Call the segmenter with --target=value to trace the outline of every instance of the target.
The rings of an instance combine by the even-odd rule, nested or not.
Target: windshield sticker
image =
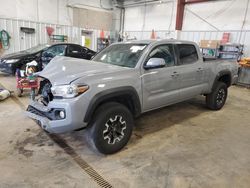
[[[132,53],[136,53],[137,51],[142,50],[145,48],[145,44],[144,46],[132,46],[130,49]]]

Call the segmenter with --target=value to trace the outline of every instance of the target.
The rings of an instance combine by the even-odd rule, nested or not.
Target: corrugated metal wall
[[[186,40],[193,41],[198,43],[202,40],[221,40],[222,38],[223,33],[227,32],[230,33],[230,42],[233,43],[239,43],[244,44],[244,56],[250,57],[250,30],[243,30],[245,31],[235,30],[215,31],[181,31],[178,33],[175,31],[167,31],[161,30],[163,31],[155,31],[156,33],[156,37],[162,39],[177,38],[181,40]],[[150,39],[150,38],[152,31],[126,31],[128,34],[130,39],[131,38],[137,37],[135,38],[139,40],[142,39]]]
[[[4,55],[5,54],[27,49],[39,44],[49,43],[50,41],[46,31],[46,26],[53,27],[55,30],[53,34],[64,35],[68,35],[68,42],[76,43],[81,45],[81,31],[86,29],[72,26],[52,24],[21,20],[0,18],[0,30],[5,29],[9,33],[11,37],[10,42],[10,49],[2,51]],[[161,39],[173,38],[177,38],[183,40],[187,40],[194,41],[198,43],[203,39],[208,40],[221,40],[224,32],[230,32],[230,42],[235,43],[239,43],[244,44],[244,56],[250,56],[250,30],[241,31],[237,30],[228,31],[180,31],[177,35],[177,31],[168,31],[163,30],[159,31],[156,31],[156,36]],[[126,31],[130,38],[143,39],[150,39],[151,33],[153,31]],[[97,38],[100,34],[100,30],[87,29],[88,30],[92,31],[92,49],[96,51],[97,45]],[[35,34],[26,34],[20,31],[20,27],[28,27],[35,28]],[[105,31],[105,35],[109,35],[111,33],[109,31]]]
[[[92,49],[96,51],[97,45],[97,38],[100,34],[100,30],[97,30],[81,28],[72,26],[52,24],[21,20],[0,18],[0,30],[4,29],[8,32],[11,37],[10,41],[10,45],[9,49],[5,50],[2,50],[2,54],[6,54],[23,50],[30,48],[39,44],[49,43],[50,41],[49,37],[47,33],[46,28],[47,26],[55,28],[54,29],[54,33],[52,34],[61,35],[67,35],[68,37],[68,42],[77,43],[77,44],[81,44],[81,31],[83,30],[87,30],[92,31]],[[36,29],[34,34],[27,34],[23,32],[20,31],[20,27],[27,27]],[[110,31],[105,31],[105,35],[109,35]]]
[[[152,32],[153,31],[125,31],[128,35],[129,38],[136,38],[137,40],[150,39]],[[162,31],[155,31],[156,33],[156,37],[162,39],[176,38],[176,32],[174,31],[160,30]]]

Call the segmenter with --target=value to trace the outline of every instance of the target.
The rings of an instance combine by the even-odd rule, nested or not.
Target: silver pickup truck
[[[198,46],[193,42],[174,40],[151,40],[149,41],[137,41],[120,43],[114,44],[106,48],[99,53],[90,61],[64,57],[56,57],[39,75],[43,80],[41,81],[42,89],[42,94],[40,99],[34,101],[28,106],[27,111],[28,116],[36,120],[44,130],[53,133],[61,133],[86,128],[89,143],[96,150],[105,154],[111,154],[116,152],[123,148],[127,143],[131,135],[134,124],[134,118],[145,112],[153,110],[189,99],[199,95],[204,95],[206,98],[206,103],[209,109],[218,110],[222,108],[225,103],[227,96],[227,88],[237,80],[238,67],[236,62],[222,61],[204,61]]]

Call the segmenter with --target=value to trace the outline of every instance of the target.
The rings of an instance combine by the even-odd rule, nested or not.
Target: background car
[[[50,61],[50,60],[56,56],[64,56],[76,58],[86,59],[90,59],[97,53],[85,47],[81,46],[77,44],[65,43],[60,43],[58,44],[49,45],[47,44],[39,45],[29,49],[15,53],[9,54],[4,56],[0,58],[0,71],[10,74],[15,74],[17,68],[18,69],[25,70],[26,64],[26,63],[30,62],[34,60],[38,62],[38,68],[40,72]]]

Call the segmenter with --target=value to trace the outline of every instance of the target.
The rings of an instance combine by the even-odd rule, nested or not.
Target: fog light
[[[60,118],[63,119],[65,118],[65,112],[64,111],[60,111],[59,114]]]

